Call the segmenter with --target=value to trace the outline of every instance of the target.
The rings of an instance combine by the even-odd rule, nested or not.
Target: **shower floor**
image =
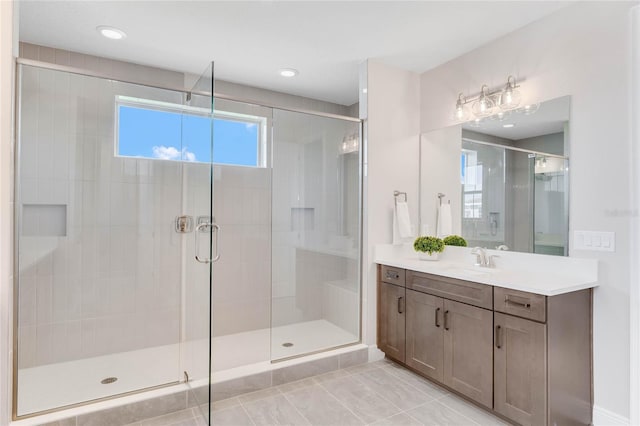
[[[18,413],[21,415],[43,411],[178,381],[182,379],[180,344],[174,344],[72,361],[22,369],[18,373]],[[270,361],[322,350],[358,341],[358,337],[326,320],[317,320],[301,323],[217,337],[213,338],[213,359],[214,381],[222,381],[232,378],[228,373],[231,369],[262,363],[268,365]],[[188,353],[196,354],[201,361],[206,358],[208,340],[190,342],[183,347]],[[102,379],[116,377],[118,381],[108,384],[101,384]],[[291,342],[293,346],[282,346]],[[200,376],[198,372],[190,375]],[[274,343],[271,349],[270,340]]]

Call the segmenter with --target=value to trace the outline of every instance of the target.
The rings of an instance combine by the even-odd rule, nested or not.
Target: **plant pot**
[[[418,255],[420,260],[433,261],[437,261],[439,257],[439,253],[435,252],[434,252],[431,254],[430,254],[426,252],[418,252]]]

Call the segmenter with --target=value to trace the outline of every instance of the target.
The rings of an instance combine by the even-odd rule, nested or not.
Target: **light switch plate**
[[[573,250],[580,250],[603,251],[611,252],[615,251],[615,232],[587,231],[574,231],[574,241]]]

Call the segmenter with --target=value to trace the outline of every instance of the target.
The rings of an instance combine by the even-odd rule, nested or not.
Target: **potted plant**
[[[438,254],[444,251],[445,245],[442,239],[437,237],[429,236],[420,236],[415,239],[413,247],[415,251],[421,253],[420,259],[425,260],[438,260]]]
[[[445,245],[452,246],[467,247],[467,243],[465,239],[463,237],[456,235],[449,235],[443,239],[443,241]]]

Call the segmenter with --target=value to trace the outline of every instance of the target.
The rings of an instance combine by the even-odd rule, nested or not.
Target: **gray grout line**
[[[318,383],[318,385],[341,405],[354,415],[356,418],[360,420],[366,425],[367,423],[365,420],[360,417],[348,407],[344,404],[334,395],[320,383]]]
[[[313,424],[310,419],[305,416],[292,402],[288,399],[286,394],[280,391],[282,395],[285,399],[294,409],[299,414],[309,423],[309,425],[313,426]]]
[[[384,395],[379,393],[376,394],[381,397],[383,399],[388,402],[393,406],[402,412],[403,410]],[[365,386],[373,392],[374,390],[368,387],[365,382]],[[356,374],[359,375],[361,375],[361,373]],[[397,412],[396,414],[398,414]]]

